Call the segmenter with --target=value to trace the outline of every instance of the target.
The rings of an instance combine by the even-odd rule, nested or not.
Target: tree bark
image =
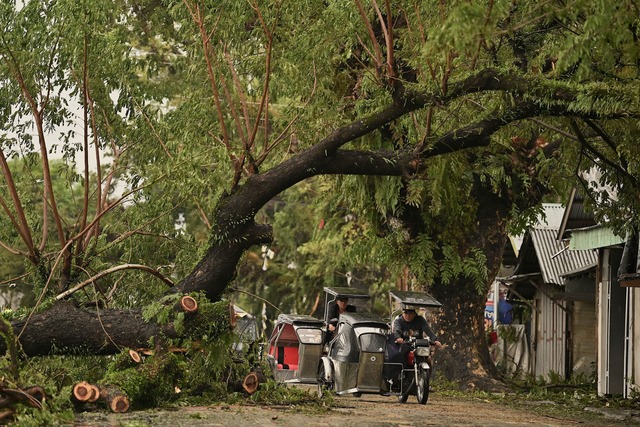
[[[154,322],[145,322],[140,310],[92,310],[75,307],[71,302],[59,302],[47,310],[32,316],[27,324],[26,320],[13,323],[14,332],[19,339],[22,351],[28,356],[38,355],[61,354],[79,350],[91,354],[114,354],[122,348],[140,348],[147,347],[150,337],[158,337],[161,333],[168,337],[175,337],[175,332],[171,325],[161,326]],[[0,354],[6,352],[6,344],[0,339]]]
[[[497,196],[486,194],[478,194],[479,206],[477,214],[477,228],[469,235],[467,243],[470,247],[482,248],[486,261],[489,280],[483,289],[478,290],[472,281],[461,277],[450,283],[445,284],[441,282],[435,283],[430,290],[433,296],[444,303],[436,322],[442,342],[447,344],[446,349],[437,353],[435,360],[436,370],[449,380],[455,380],[464,388],[490,390],[504,387],[493,380],[497,377],[497,371],[490,357],[488,346],[484,331],[484,312],[487,292],[501,265],[503,249],[507,239],[504,219],[508,213],[508,204]]]

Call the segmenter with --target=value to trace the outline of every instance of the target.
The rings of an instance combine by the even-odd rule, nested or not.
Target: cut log
[[[129,399],[126,394],[116,387],[112,386],[105,386],[100,388],[100,393],[99,391],[100,400],[103,401],[110,410],[115,413],[124,413],[128,411],[130,407],[130,403]]]
[[[255,372],[251,372],[245,377],[242,383],[242,387],[244,391],[250,395],[256,392],[259,386],[260,381],[258,376]]]
[[[198,303],[193,297],[186,295],[181,298],[180,303],[180,309],[184,311],[186,313],[196,313],[198,310]]]
[[[98,386],[91,384],[90,383],[91,394],[87,402],[93,403],[97,401],[100,397],[100,390]]]
[[[142,359],[140,355],[136,350],[130,349],[128,353],[132,360],[136,363],[141,363]]]
[[[145,356],[151,356],[155,353],[154,352],[152,349],[148,348],[140,348],[136,350],[139,354],[141,354]]]
[[[0,387],[0,407],[9,407],[15,404],[21,404],[40,409],[42,409],[42,405],[41,401],[37,399],[33,396],[24,390],[20,388],[15,389]]]
[[[25,389],[24,388],[25,393],[26,393],[31,396],[36,400],[41,403],[45,402],[46,397],[46,393],[44,389],[42,387],[38,386],[33,386]]]
[[[93,391],[90,383],[83,381],[74,385],[72,392],[72,400],[76,402],[87,402],[92,396]]]

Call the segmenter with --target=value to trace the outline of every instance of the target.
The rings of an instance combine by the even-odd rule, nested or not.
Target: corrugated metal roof
[[[560,285],[564,284],[564,280],[561,276],[565,273],[581,269],[597,262],[597,252],[594,250],[570,250],[560,241],[556,240],[557,228],[532,228],[529,231],[539,266],[545,283],[554,283]]]
[[[543,204],[543,213],[542,217],[535,226],[531,227],[526,231],[518,257],[517,266],[512,277],[540,273],[544,283],[564,284],[564,275],[569,272],[578,271],[597,262],[597,250],[572,250],[565,246],[563,242],[557,239],[559,227],[563,226],[564,210],[562,204]]]
[[[568,231],[574,229],[587,227],[595,225],[596,223],[593,213],[586,211],[583,197],[577,193],[575,186],[571,192],[566,206],[561,224],[557,234],[557,238],[560,239],[564,238]]]
[[[563,220],[564,212],[564,208],[562,204],[556,203],[542,203],[543,211],[543,215],[538,219],[538,223],[533,228],[544,229],[551,229],[557,231],[561,224]]]

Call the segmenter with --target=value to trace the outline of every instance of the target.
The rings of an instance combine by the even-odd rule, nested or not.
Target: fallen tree
[[[434,159],[487,149],[486,156],[500,155],[508,159],[519,146],[511,137],[535,127],[574,142],[572,125],[558,120],[547,126],[540,118],[587,120],[638,119],[636,80],[570,81],[573,63],[558,66],[555,52],[544,52],[546,57],[535,56],[524,47],[542,47],[545,37],[556,38],[555,26],[534,19],[535,26],[512,34],[504,30],[510,19],[523,18],[516,8],[491,19],[493,11],[489,6],[484,24],[496,27],[489,44],[481,34],[454,33],[480,43],[470,56],[447,44],[445,59],[418,56],[405,46],[430,47],[422,31],[410,32],[409,22],[417,29],[427,17],[416,8],[382,11],[372,5],[368,14],[361,2],[357,2],[365,42],[356,31],[350,47],[340,41],[334,55],[349,59],[327,60],[336,76],[317,75],[309,79],[316,57],[312,47],[297,68],[287,63],[285,45],[308,16],[295,13],[279,17],[279,10],[250,4],[229,28],[244,37],[227,41],[212,30],[211,16],[225,16],[221,10],[204,11],[197,2],[185,1],[183,11],[190,18],[170,29],[192,27],[201,47],[203,78],[212,91],[203,102],[214,105],[214,122],[199,130],[208,144],[215,140],[229,159],[230,186],[217,202],[214,211],[203,214],[211,235],[201,258],[194,268],[167,292],[168,299],[198,292],[211,301],[219,301],[228,289],[244,253],[254,246],[273,242],[272,227],[256,220],[259,211],[275,196],[306,179],[321,175],[397,176],[406,182],[425,179]],[[57,211],[47,156],[45,124],[47,102],[40,104],[21,71],[22,64],[5,43],[2,52],[12,72],[6,78],[15,81],[16,95],[35,120],[41,151],[45,197],[41,245],[34,243],[33,231],[41,229],[29,223],[3,152],[2,168],[14,209],[5,208],[17,232],[15,239],[25,246],[21,250],[2,245],[31,260],[46,285],[55,276],[60,299],[73,298],[72,291],[94,282],[76,279],[73,269],[86,270],[92,250],[103,230],[103,217],[121,205],[107,202],[107,191],[100,187],[93,219],[89,217],[89,171],[85,176],[83,211],[71,232],[65,232],[63,217]],[[147,309],[82,308],[69,301],[59,301],[49,308],[11,323],[23,352],[29,356],[80,350],[100,354],[115,353],[121,348],[142,348],[156,337],[182,338],[177,326],[144,314]],[[314,117],[305,122],[311,129],[296,125],[297,111],[278,124],[269,110],[272,101],[273,49],[279,47],[283,65],[278,70],[286,79],[291,69],[304,68],[309,98],[296,104],[294,110],[306,110],[321,78],[325,92],[337,93],[341,102],[322,104],[336,120],[319,121]],[[442,322],[450,341],[459,340],[466,345],[450,345],[452,359],[469,360],[469,349],[478,345],[483,289],[477,289],[471,298],[465,285],[459,293],[442,281],[435,281],[434,292],[443,299],[449,319],[464,312],[464,323]],[[491,212],[491,194],[508,195],[509,188],[496,189],[489,185],[471,194],[486,199],[478,201],[478,220],[484,221],[472,237],[474,249],[487,252],[487,281],[496,269],[511,213],[527,206],[505,196]],[[170,149],[157,131],[147,111],[135,105],[130,109],[140,112],[141,121],[151,123],[147,132],[155,145],[137,165],[142,172],[161,157],[170,165],[193,135],[166,133],[177,144]],[[255,47],[251,54],[265,59],[264,70],[249,69],[239,76],[242,55],[230,49],[217,56],[219,47],[230,44],[240,52],[246,43]],[[101,89],[85,74],[79,87],[86,116],[98,121],[94,108],[101,105],[90,96]],[[536,178],[537,146],[533,146],[524,170],[515,168],[523,183]],[[58,255],[54,262],[43,255],[49,231],[49,217],[59,241]],[[92,121],[91,132],[110,141],[116,114],[97,125]],[[324,7],[313,12],[332,24],[331,8]],[[254,79],[263,86],[250,100],[244,86],[254,86]],[[91,52],[86,52],[83,61],[67,75],[88,67]],[[201,91],[173,94],[177,98],[199,98]],[[347,74],[346,94],[336,89],[343,74]],[[295,149],[293,129],[307,138]],[[131,147],[114,146],[116,161]],[[188,115],[199,109],[188,105],[177,113]],[[278,147],[288,136],[291,141],[291,151]],[[85,132],[84,153],[88,156],[90,131]],[[434,116],[442,113],[437,125],[447,130],[434,131]],[[528,64],[532,59],[550,62],[543,67]],[[200,169],[225,169],[205,162]],[[465,114],[451,118],[460,106],[465,106]],[[122,234],[141,232],[146,224]],[[269,134],[276,123],[281,135]],[[461,243],[461,258],[470,246]],[[491,153],[494,144],[505,148]],[[533,204],[539,199],[531,196],[526,202]],[[194,128],[200,117],[188,121]],[[454,7],[451,16],[464,12]],[[136,132],[123,139],[136,140]],[[194,53],[193,43],[183,45]],[[528,46],[519,45],[526,35]],[[67,61],[48,61],[49,66]],[[284,91],[282,99],[294,96]],[[152,187],[152,178],[143,185]],[[452,281],[464,282],[464,276]],[[119,113],[121,104],[112,109]],[[482,176],[491,179],[490,171]],[[406,11],[416,9],[415,16]]]

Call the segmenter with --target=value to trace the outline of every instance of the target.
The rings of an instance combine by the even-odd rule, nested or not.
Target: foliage
[[[84,356],[54,356],[31,358],[22,361],[20,368],[20,385],[36,384],[42,387],[47,394],[46,403],[41,410],[27,407],[23,405],[18,405],[15,420],[16,425],[36,426],[49,425],[66,425],[74,421],[74,413],[70,399],[73,385],[81,379],[96,383],[104,375],[108,362],[108,358],[104,356]]]
[[[283,405],[306,406],[319,406],[327,403],[322,401],[316,394],[302,388],[294,387],[287,387],[280,383],[271,380],[263,384],[261,388],[250,397],[250,401],[255,404]],[[331,396],[325,398],[331,400]]]
[[[48,248],[55,254],[81,226],[108,206],[120,215],[105,215],[99,232],[88,235],[77,254],[75,271],[63,272],[63,287],[116,261],[154,265],[176,279],[185,276],[199,258],[214,224],[212,215],[222,197],[256,171],[274,166],[317,141],[324,131],[380,109],[392,100],[394,79],[414,91],[436,91],[445,96],[454,83],[487,66],[507,72],[519,71],[521,80],[508,89],[494,93],[464,93],[441,107],[415,111],[351,143],[354,149],[400,151],[414,146],[427,151],[452,130],[529,101],[546,108],[557,106],[588,116],[624,115],[637,104],[637,96],[627,90],[636,56],[633,15],[622,11],[636,7],[631,2],[611,9],[577,0],[548,7],[544,14],[536,3],[509,5],[504,2],[452,3],[431,14],[429,1],[405,1],[379,15],[371,5],[311,2],[295,5],[224,2],[145,2],[137,4],[122,2],[59,2],[50,6],[28,1],[23,9],[7,2],[3,51],[4,123],[14,131],[4,139],[9,157],[39,149],[36,140],[63,155],[75,206],[61,189],[51,187],[51,214],[62,219],[49,225],[60,240]],[[518,194],[532,183],[525,172],[508,173],[513,138],[533,134],[547,141],[559,135],[556,129],[571,128],[570,119],[552,117],[506,125],[492,136],[492,145],[470,157],[465,154],[429,159],[414,178],[343,176],[316,184],[314,211],[328,223],[351,213],[357,220],[315,235],[317,242],[306,241],[286,250],[288,263],[306,254],[305,274],[286,279],[288,295],[292,289],[318,289],[320,276],[329,284],[354,266],[385,265],[388,274],[398,276],[408,258],[419,283],[464,276],[479,284],[487,279],[477,254],[468,257],[456,242],[472,224],[473,202],[469,197],[473,179],[489,183],[497,193],[508,187]],[[619,118],[605,133],[621,145],[614,151],[585,133],[587,122],[577,124],[588,144],[578,146],[568,137],[564,153],[572,160],[586,152],[608,156],[634,156],[634,150],[624,142],[633,134],[633,123]],[[110,296],[117,305],[129,307],[150,302],[161,289],[138,286],[145,273],[127,271],[126,276],[101,279],[101,290],[121,289]],[[77,153],[88,154],[93,140],[97,148],[109,150],[115,161],[109,171],[74,171]],[[95,205],[91,191],[107,193],[101,186],[102,172],[113,173],[132,193],[125,208],[111,198]],[[425,222],[444,226],[424,231],[422,238],[409,238],[402,217],[408,205],[422,210]],[[73,100],[92,122],[87,131],[71,126],[59,143],[37,128],[58,130],[73,124]],[[627,218],[620,206],[633,202],[623,197],[619,205],[602,193],[599,216]],[[557,173],[573,175],[540,158],[539,167],[549,185],[567,186]],[[40,231],[35,221],[43,207],[19,191],[21,205],[34,208],[27,221],[32,235]],[[32,166],[41,166],[44,185],[49,185],[48,174],[59,176],[45,156],[29,156]],[[20,175],[18,166],[11,164],[12,177],[29,177],[36,196],[43,193],[35,174]],[[53,271],[34,254],[42,287]],[[525,217],[514,202],[511,218],[520,230]],[[380,29],[389,12],[397,16],[392,28]],[[570,101],[551,99],[560,92],[580,94]],[[40,45],[48,57],[18,47],[27,45]],[[48,87],[56,88],[40,106],[29,101],[45,95]],[[626,30],[614,35],[607,30],[613,21]],[[615,176],[605,171],[603,183],[614,182]],[[6,244],[20,246],[16,232]],[[441,250],[445,255],[435,264],[432,256]],[[38,130],[36,138],[26,132],[32,125]],[[579,164],[580,171],[591,166],[592,161]],[[291,211],[286,223],[297,223]],[[296,310],[310,309],[309,300]],[[332,272],[330,259],[339,260]]]
[[[236,263],[235,255],[250,247],[233,285],[288,311],[316,314],[323,285],[343,284],[350,277],[373,293],[385,291],[406,278],[408,287],[421,289],[433,283],[471,283],[480,293],[491,278],[486,254],[467,240],[487,204],[475,198],[478,187],[510,207],[495,227],[519,231],[536,216],[535,196],[541,191],[559,197],[577,181],[599,220],[608,220],[620,235],[638,226],[638,55],[637,2],[623,0],[614,5],[582,0],[555,2],[438,2],[427,0],[381,2],[283,1],[65,0],[53,2],[7,1],[0,4],[0,112],[2,168],[0,195],[5,221],[0,223],[0,284],[21,276],[49,305],[56,294],[115,265],[142,264],[176,282],[204,275],[202,287],[225,289],[232,275],[198,262],[224,253],[216,262]],[[80,303],[95,301],[122,308],[147,306],[144,317],[185,331],[188,318],[168,310],[173,296],[154,304],[168,289],[145,272],[128,268],[96,280],[93,294],[87,289],[73,296]],[[217,337],[228,325],[215,321],[195,329],[193,340]],[[270,241],[277,258],[263,271],[261,253],[252,244]],[[247,232],[254,220],[273,223],[276,229],[256,237]],[[205,315],[216,317],[224,308],[204,306]],[[558,141],[553,158],[541,150]],[[263,301],[245,299],[253,310]],[[90,168],[90,153],[101,167]]]
[[[148,359],[141,365],[123,369],[120,364],[113,364],[107,370],[101,382],[106,385],[117,386],[129,397],[132,405],[137,408],[154,407],[169,403],[177,399],[176,388],[183,378],[186,367],[185,361],[179,356],[172,353],[157,353]]]

